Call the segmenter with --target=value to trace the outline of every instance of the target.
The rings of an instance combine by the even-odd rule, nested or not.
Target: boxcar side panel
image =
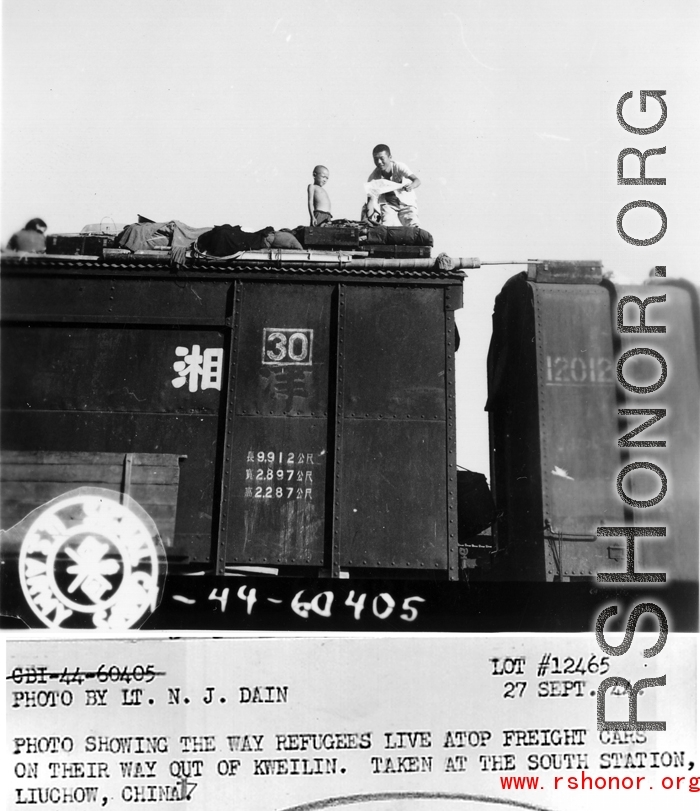
[[[624,522],[624,506],[615,492],[614,479],[620,456],[617,444],[617,398],[614,362],[610,296],[607,290],[598,285],[533,284],[535,310],[541,456],[541,473],[545,527],[552,536],[595,540],[597,526]],[[559,563],[568,571],[565,560]]]
[[[324,555],[326,466],[328,461],[327,422],[329,395],[330,336],[333,287],[327,284],[268,284],[244,281],[237,283],[231,356],[231,373],[227,404],[226,451],[222,502],[221,555],[227,564],[323,565]]]
[[[417,287],[405,289],[348,287],[344,292],[339,376],[342,382],[339,397],[338,431],[342,438],[339,465],[344,498],[339,514],[339,548],[337,552],[341,565],[356,567],[448,569],[447,431],[445,418],[448,385],[446,378],[446,306],[444,290]]]

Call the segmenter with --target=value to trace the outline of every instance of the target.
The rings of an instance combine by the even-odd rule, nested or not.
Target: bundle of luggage
[[[430,257],[433,238],[427,231],[413,227],[398,227],[370,226],[364,223],[343,220],[330,222],[319,226],[277,230],[269,227],[256,232],[245,232],[238,226],[225,225],[217,226],[203,234],[197,239],[196,248],[198,252],[219,257],[229,256],[239,251],[277,249],[296,250],[358,251],[367,252],[370,256],[391,257]]]
[[[361,251],[373,256],[403,258],[430,257],[433,238],[427,231],[414,227],[372,226],[365,222],[335,220],[318,226],[276,230],[270,226],[254,232],[243,231],[239,225],[224,224],[212,227],[194,228],[176,220],[165,222],[140,222],[127,225],[117,235],[102,233],[57,234],[47,237],[47,254],[90,255],[101,256],[105,248],[121,248],[131,252],[161,250],[177,253],[182,262],[186,250],[193,250],[195,254],[220,258],[231,256],[242,251],[268,250],[273,249],[296,250]]]
[[[71,233],[51,234],[46,237],[46,253],[52,255],[81,256],[102,256],[104,248],[114,248],[118,247],[115,234],[87,233]]]
[[[308,227],[303,229],[302,241],[305,248],[316,248],[330,250],[357,250],[366,251],[371,256],[405,258],[430,257],[433,240],[431,233],[419,228],[396,226],[373,226],[366,223],[343,220],[336,220],[317,227]]]

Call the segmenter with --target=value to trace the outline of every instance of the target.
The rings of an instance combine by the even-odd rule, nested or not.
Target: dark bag
[[[245,232],[237,225],[224,224],[213,228],[199,237],[197,241],[197,248],[213,256],[222,257],[231,255],[242,251],[263,249],[268,247],[275,230],[271,227],[267,227],[256,232]]]

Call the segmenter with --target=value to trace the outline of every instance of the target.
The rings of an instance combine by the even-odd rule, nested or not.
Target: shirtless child
[[[329,171],[324,165],[317,165],[313,171],[314,182],[308,186],[308,207],[311,226],[317,226],[332,219],[331,211],[331,202],[328,194],[323,187],[329,179]]]

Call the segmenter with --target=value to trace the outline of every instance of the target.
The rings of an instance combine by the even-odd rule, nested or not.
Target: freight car
[[[249,572],[317,578],[570,580],[589,576],[623,559],[623,541],[596,542],[596,526],[631,520],[630,510],[615,501],[614,479],[628,451],[619,448],[621,396],[612,371],[620,351],[614,327],[616,295],[648,295],[648,287],[617,291],[602,279],[600,262],[532,262],[506,285],[496,304],[489,368],[492,485],[497,517],[492,531],[490,497],[478,477],[457,476],[454,312],[462,305],[463,268],[478,267],[478,260],[373,257],[353,250],[253,251],[216,261],[193,257],[174,267],[166,251],[125,252],[97,245],[93,255],[4,256],[2,266],[3,559],[6,571],[20,579],[26,600],[47,625],[61,612],[88,613],[125,587],[127,568],[144,610],[160,558],[172,572],[203,572],[206,577]],[[698,329],[697,290],[668,283],[662,287],[674,316],[663,349],[675,372],[664,393],[674,419],[659,427],[675,450],[663,463],[674,483],[663,505],[676,576],[694,579],[697,568],[697,539]],[[127,539],[128,515],[142,535],[156,538],[156,550]],[[654,548],[644,548],[643,565],[654,565]],[[106,502],[107,522],[95,521]]]
[[[700,441],[700,313],[697,289],[686,282],[654,277],[648,285],[615,285],[603,279],[599,268],[551,263],[547,269],[531,265],[528,272],[512,278],[497,297],[488,366],[492,488],[499,511],[494,534],[500,559],[499,575],[508,579],[551,580],[587,579],[600,572],[623,571],[627,564],[622,535],[597,533],[599,527],[664,526],[665,539],[636,541],[636,570],[668,573],[670,581],[697,581]]]

